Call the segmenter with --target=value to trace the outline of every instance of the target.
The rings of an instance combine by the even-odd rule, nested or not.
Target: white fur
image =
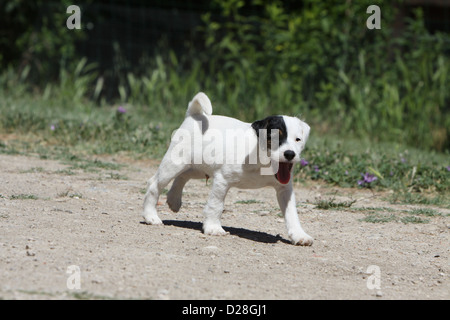
[[[170,190],[167,195],[167,202],[172,211],[176,212],[180,209],[183,188],[188,180],[209,177],[213,179],[211,191],[206,205],[203,211],[204,215],[203,230],[206,235],[224,235],[228,233],[221,226],[220,218],[224,208],[224,200],[229,188],[234,187],[247,189],[271,186],[276,190],[277,198],[286,223],[288,234],[294,244],[303,245],[311,245],[313,240],[302,228],[298,217],[292,183],[292,170],[291,178],[287,184],[283,185],[274,177],[274,172],[269,167],[277,167],[278,161],[286,161],[283,154],[287,149],[295,152],[293,163],[299,162],[301,153],[308,138],[310,129],[308,125],[297,118],[293,117],[283,116],[288,133],[288,140],[278,148],[270,153],[270,158],[262,159],[258,157],[259,144],[257,136],[250,123],[246,123],[230,117],[212,115],[212,107],[209,98],[203,93],[198,93],[189,104],[185,120],[172,137],[171,143],[156,173],[148,182],[148,188],[145,198],[143,216],[147,224],[163,224],[157,214],[156,206],[159,196],[163,189],[171,180],[175,179]],[[264,170],[269,170],[268,174],[261,174]]]

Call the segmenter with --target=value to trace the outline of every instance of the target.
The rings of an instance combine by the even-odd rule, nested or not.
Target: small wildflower
[[[57,130],[56,129],[56,126],[53,124],[50,125],[50,130],[53,131]]]
[[[450,170],[450,166],[447,166],[446,168],[449,172]]]
[[[125,114],[127,112],[125,108],[123,106],[119,106],[117,110],[117,112],[121,114]]]
[[[303,167],[308,165],[309,163],[307,160],[303,159],[301,159],[300,162],[301,166],[303,166]]]
[[[316,165],[313,166],[315,172],[320,172],[319,167]]]
[[[366,172],[365,174],[360,173],[363,178],[363,180],[358,180],[357,182],[359,186],[367,186],[374,181],[376,181],[378,178],[375,176],[371,174]]]

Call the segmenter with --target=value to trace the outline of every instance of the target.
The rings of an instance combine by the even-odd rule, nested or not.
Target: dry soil
[[[273,189],[245,190],[232,189],[227,196],[222,223],[230,235],[221,237],[205,236],[201,231],[202,212],[210,187],[205,180],[190,181],[184,191],[183,205],[179,213],[172,213],[165,203],[165,195],[160,196],[159,212],[165,226],[151,226],[142,223],[141,210],[147,179],[156,171],[157,163],[150,161],[135,161],[107,158],[101,160],[123,163],[120,169],[68,169],[70,165],[52,160],[42,160],[35,156],[20,156],[0,155],[0,299],[77,299],[81,298],[158,299],[449,299],[449,209],[433,208],[442,215],[425,218],[430,222],[417,224],[400,222],[372,223],[361,221],[370,212],[401,217],[419,206],[393,205],[385,200],[387,195],[359,189],[337,189],[317,184],[295,185],[300,219],[304,228],[316,240],[311,247],[292,246],[288,240]],[[316,200],[333,198],[337,201],[357,200],[350,209],[322,210],[316,208]]]

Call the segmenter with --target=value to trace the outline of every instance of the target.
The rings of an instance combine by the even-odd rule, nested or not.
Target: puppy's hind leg
[[[152,224],[157,225],[162,223],[161,219],[158,217],[156,207],[160,194],[165,186],[174,178],[181,173],[187,169],[187,165],[182,164],[178,165],[174,164],[168,157],[164,157],[158,170],[154,176],[149,180],[148,184],[148,188],[145,197],[144,204],[144,208],[142,216],[147,224]]]
[[[190,179],[200,179],[205,178],[205,173],[198,171],[194,169],[189,169],[182,173],[175,178],[171,187],[167,195],[167,203],[170,209],[174,212],[178,212],[182,204],[182,192],[185,185]]]

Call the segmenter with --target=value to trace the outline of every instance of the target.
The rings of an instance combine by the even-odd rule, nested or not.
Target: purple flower
[[[57,130],[56,129],[56,126],[53,124],[50,125],[50,130],[53,131]]]
[[[446,168],[449,172],[450,170],[450,166],[447,166]]]
[[[125,108],[123,106],[119,106],[117,110],[117,112],[121,114],[125,114],[127,112]]]
[[[316,165],[313,166],[315,172],[320,172],[319,167]]]
[[[303,159],[301,159],[300,162],[301,166],[303,166],[303,167],[308,165],[309,163],[307,160]]]
[[[366,172],[365,174],[360,173],[363,178],[363,180],[358,180],[357,182],[359,186],[367,186],[374,181],[376,181],[378,178],[372,174]]]

